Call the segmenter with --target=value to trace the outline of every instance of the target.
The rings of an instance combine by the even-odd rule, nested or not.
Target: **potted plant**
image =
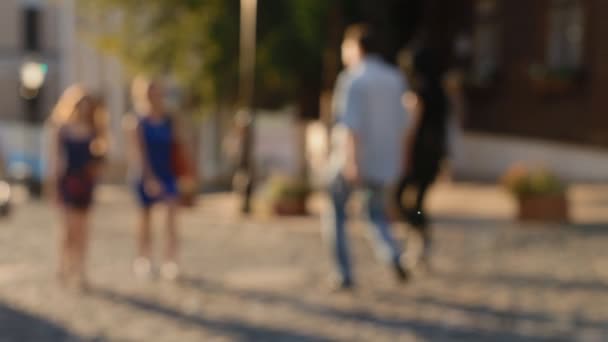
[[[560,223],[567,222],[569,218],[569,207],[566,192],[566,187],[558,178],[555,174],[544,168],[530,168],[521,164],[513,166],[503,177],[503,184],[515,197],[518,201],[519,219],[525,221],[537,221],[556,222]]]
[[[312,192],[310,185],[306,181],[283,177],[272,177],[267,185],[267,194],[270,205],[274,213],[280,216],[298,216],[307,214],[307,202]]]
[[[569,68],[565,68],[551,69],[541,65],[536,64],[529,67],[528,73],[532,88],[535,92],[542,95],[561,95],[565,93],[571,92],[579,88],[584,78],[584,72],[581,70]]]

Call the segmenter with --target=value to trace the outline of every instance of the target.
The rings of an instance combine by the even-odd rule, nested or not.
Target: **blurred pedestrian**
[[[448,106],[448,99],[443,86],[443,77],[441,65],[437,54],[431,49],[423,48],[415,53],[413,62],[414,76],[416,83],[415,96],[410,97],[411,112],[416,113],[412,139],[407,151],[408,161],[405,173],[402,176],[396,191],[396,201],[402,215],[421,236],[423,241],[423,249],[420,261],[428,265],[431,249],[431,234],[426,213],[424,209],[424,204],[429,188],[435,181],[439,173],[442,162],[446,154]],[[411,207],[405,206],[404,195],[412,186],[416,188],[415,204]]]
[[[0,129],[0,179],[3,179],[5,176],[6,178],[7,168],[5,146],[2,134],[3,133]]]
[[[9,183],[5,181],[6,173],[6,168],[4,146],[3,140],[2,131],[0,131],[0,218],[6,217],[10,214],[11,198],[11,189]]]
[[[358,189],[363,190],[366,196],[366,210],[373,227],[372,233],[378,254],[383,260],[389,264],[400,282],[406,280],[408,275],[402,263],[402,252],[392,234],[387,213],[387,190],[397,179],[400,172],[403,143],[406,131],[407,115],[402,104],[402,97],[406,90],[406,83],[400,71],[384,62],[376,53],[375,41],[371,31],[363,25],[356,25],[347,29],[342,46],[342,56],[347,69],[342,73],[337,85],[335,107],[335,124],[331,159],[330,163],[331,173],[329,191],[331,206],[324,223],[324,234],[330,245],[339,273],[339,279],[336,289],[343,290],[353,288],[354,278],[351,268],[345,227],[347,218],[346,205],[353,192]]]
[[[151,220],[152,210],[155,205],[161,205],[167,210],[166,227],[166,247],[163,261],[160,270],[162,276],[170,280],[174,280],[179,276],[178,257],[178,227],[177,223],[179,191],[178,186],[178,173],[175,167],[175,158],[183,154],[177,152],[176,147],[183,146],[178,141],[177,126],[175,121],[167,111],[164,102],[164,90],[162,84],[158,81],[138,77],[133,82],[132,93],[136,114],[133,118],[133,124],[128,127],[130,136],[134,147],[132,160],[136,162],[135,186],[136,194],[140,204],[138,234],[138,255],[134,262],[133,267],[136,276],[145,278],[151,276],[153,271],[152,254],[152,243]]]
[[[50,119],[51,132],[50,175],[50,193],[58,205],[63,215],[64,228],[60,251],[59,278],[62,283],[81,289],[87,289],[86,268],[86,260],[89,230],[89,215],[93,200],[94,188],[99,178],[103,159],[107,151],[108,141],[106,133],[106,124],[107,114],[101,104],[80,86],[72,86],[65,91],[56,106]]]

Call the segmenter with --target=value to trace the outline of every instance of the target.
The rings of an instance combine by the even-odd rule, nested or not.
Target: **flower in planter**
[[[306,203],[312,192],[312,190],[308,182],[287,177],[275,176],[268,181],[265,187],[265,198],[278,214],[304,214],[306,210]]]
[[[583,72],[581,69],[571,68],[549,68],[543,65],[538,64],[534,64],[529,67],[528,72],[530,79],[538,81],[554,81],[571,82],[579,80],[582,76]]]
[[[558,178],[555,174],[543,168],[537,168],[531,169],[522,164],[516,164],[507,172],[503,178],[503,184],[517,199],[519,210],[518,216],[521,221],[535,221],[563,223],[569,220],[569,208],[566,192],[566,187]]]
[[[537,64],[529,66],[528,75],[534,90],[541,94],[548,95],[556,95],[578,89],[585,76],[584,70],[577,68],[549,68],[543,65]]]
[[[565,186],[554,173],[544,168],[530,168],[523,164],[516,164],[508,170],[502,180],[503,185],[513,194],[518,198],[534,196],[539,196],[558,195],[563,194],[566,190]]]
[[[524,181],[528,175],[529,171],[527,167],[523,164],[516,164],[509,169],[502,178],[501,184],[512,193],[516,194],[520,193],[525,185]]]

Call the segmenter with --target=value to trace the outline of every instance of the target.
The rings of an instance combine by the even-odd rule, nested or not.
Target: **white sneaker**
[[[149,258],[139,257],[134,260],[133,265],[133,271],[136,277],[142,279],[150,279],[152,275],[152,264]]]
[[[174,262],[167,262],[162,266],[161,271],[161,276],[165,279],[171,281],[175,281],[178,279],[180,271],[179,268],[178,264]]]

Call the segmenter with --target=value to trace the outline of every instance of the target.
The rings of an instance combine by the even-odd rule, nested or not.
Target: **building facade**
[[[2,0],[0,5],[0,118],[4,121],[19,121],[27,119],[28,111],[34,103],[35,117],[30,119],[42,120],[50,110],[60,88],[61,67],[60,58],[60,9],[56,3],[44,1],[22,0]],[[46,73],[43,86],[33,99],[22,95],[20,70],[27,61],[34,61],[44,66]]]
[[[604,148],[608,146],[606,103],[604,92],[608,89],[608,45],[604,40],[604,34],[608,32],[608,23],[602,16],[608,9],[608,2],[601,0],[538,0],[525,2],[498,0],[453,0],[448,1],[433,1],[442,3],[436,19],[427,21],[433,41],[451,57],[449,63],[464,66],[467,74],[468,117],[466,121],[466,128],[472,131],[540,139]]]
[[[115,59],[97,51],[90,40],[81,34],[80,26],[84,21],[79,18],[75,0],[1,0],[0,5],[0,133],[2,152],[11,162],[25,161],[39,173],[43,173],[45,155],[46,137],[43,124],[52,111],[54,105],[65,88],[76,83],[84,85],[93,93],[103,98],[111,115],[110,124],[113,137],[110,155],[110,159],[116,164],[124,160],[124,142],[121,126],[122,116],[127,110],[127,85],[120,63]],[[26,64],[32,64],[38,67],[35,73],[42,72],[43,80],[39,88],[33,90],[24,85],[28,82],[23,70]],[[34,75],[34,81],[39,80],[39,75]]]
[[[446,65],[459,67],[465,74],[466,114],[464,122],[465,133],[461,142],[459,168],[462,174],[476,178],[496,179],[512,163],[521,161],[545,165],[551,168],[566,179],[588,181],[605,181],[608,168],[608,117],[605,112],[608,104],[604,93],[608,88],[608,45],[604,41],[604,34],[608,32],[608,22],[602,16],[608,9],[608,2],[601,0],[548,0],[522,1],[496,0],[425,0],[427,8],[424,24],[428,40],[443,53]]]
[[[77,83],[82,85],[95,94],[103,99],[110,115],[109,123],[112,134],[112,145],[110,151],[110,157],[115,163],[124,159],[124,138],[122,132],[122,118],[129,109],[128,89],[130,84],[121,64],[117,59],[102,52],[94,46],[94,41],[82,32],[88,32],[95,28],[89,25],[84,31],[82,25],[91,24],[79,15],[77,0],[61,0],[58,4],[62,18],[60,28],[60,56],[61,71],[60,88],[64,89],[70,85]]]

